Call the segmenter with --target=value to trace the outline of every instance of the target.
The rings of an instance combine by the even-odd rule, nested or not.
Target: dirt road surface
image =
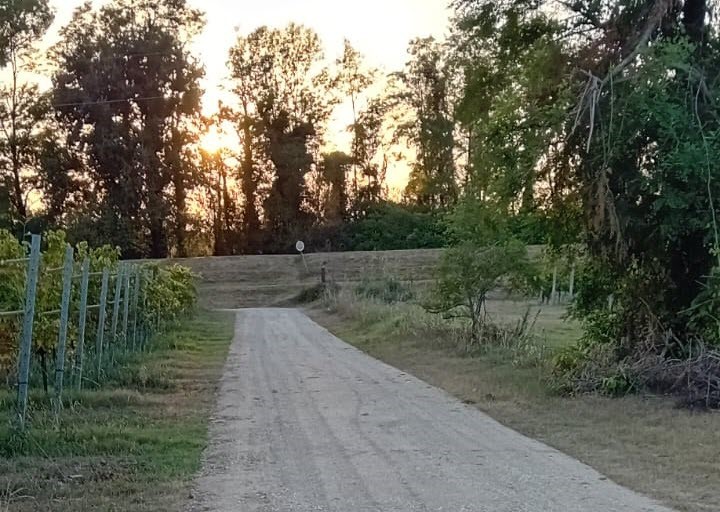
[[[564,454],[506,428],[484,414],[438,390],[345,344],[297,310],[273,309],[250,309],[237,312],[236,335],[225,370],[202,473],[197,481],[191,511],[239,512],[413,512],[418,511],[477,512],[667,512],[671,511],[608,480],[599,473]]]

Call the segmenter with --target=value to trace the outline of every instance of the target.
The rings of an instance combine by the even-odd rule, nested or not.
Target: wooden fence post
[[[107,297],[108,293],[110,272],[106,266],[103,270],[99,307],[98,323],[96,339],[96,354],[97,374],[98,380],[102,367],[102,358],[103,350],[106,315]]]
[[[72,246],[67,245],[64,259],[63,280],[63,284],[60,313],[60,327],[58,337],[58,346],[56,350],[55,385],[56,415],[62,407],[62,396],[64,375],[66,347],[70,304],[74,267],[74,250]]]
[[[82,378],[84,358],[84,352],[87,312],[87,306],[90,266],[89,258],[85,258],[82,264],[82,270],[80,298],[78,325],[78,343],[76,348],[75,369],[76,386],[79,391],[82,387]]]
[[[26,294],[24,307],[22,335],[18,365],[18,409],[20,428],[24,430],[26,417],[28,394],[30,362],[32,346],[32,338],[34,321],[37,284],[40,261],[40,246],[41,236],[33,234],[31,238],[30,256],[28,262],[26,284]]]

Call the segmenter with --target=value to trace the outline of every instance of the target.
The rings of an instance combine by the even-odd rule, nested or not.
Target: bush
[[[715,266],[712,270],[709,275],[700,292],[693,302],[690,308],[683,313],[689,319],[688,324],[690,328],[708,344],[716,347],[720,347],[720,267]]]
[[[335,283],[319,283],[315,285],[304,289],[295,297],[295,301],[301,304],[307,304],[316,302],[321,300],[325,300],[328,296],[335,295],[340,291],[340,287]]]
[[[386,203],[379,205],[373,206],[364,217],[349,224],[347,228],[348,250],[362,251],[399,250],[437,248],[446,246],[445,228],[439,215],[431,212],[426,212],[413,208],[391,203]]]
[[[429,311],[451,317],[461,317],[471,319],[471,337],[474,342],[479,342],[484,338],[490,339],[484,329],[486,325],[486,301],[488,293],[502,286],[512,289],[521,289],[532,279],[533,271],[527,257],[526,247],[518,241],[510,241],[481,247],[468,243],[449,249],[445,253],[438,269],[438,276],[431,300],[426,306]]]
[[[376,300],[389,304],[400,302],[408,302],[414,299],[415,295],[411,288],[399,280],[393,277],[386,276],[378,279],[365,278],[356,286],[354,290],[357,295],[364,298]]]

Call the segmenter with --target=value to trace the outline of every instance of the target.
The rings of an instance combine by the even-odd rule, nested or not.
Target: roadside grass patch
[[[55,422],[49,400],[42,391],[32,393],[30,407],[31,426],[24,435],[17,431],[10,420],[15,403],[14,395],[6,391],[0,394],[0,413],[5,419],[0,425],[0,503],[16,511],[42,510],[63,511],[92,510],[143,511],[180,510],[189,494],[189,482],[200,466],[200,458],[207,441],[207,425],[215,390],[233,333],[234,316],[229,313],[200,312],[195,318],[183,321],[174,329],[155,338],[150,351],[120,360],[102,387],[78,391],[68,389],[59,423]]]
[[[415,293],[411,285],[409,285],[392,276],[383,275],[375,278],[365,277],[355,286],[354,290],[355,294],[366,299],[376,300],[388,304],[400,303],[412,301],[415,297]]]

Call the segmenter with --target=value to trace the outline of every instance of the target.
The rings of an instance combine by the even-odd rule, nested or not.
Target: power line
[[[56,104],[52,104],[52,107],[56,108],[74,106],[95,105],[108,104],[120,103],[134,101],[146,101],[160,99],[165,99],[165,96],[154,96],[150,97],[133,97],[121,99],[105,100],[90,101],[74,102],[60,103]]]
[[[126,53],[122,53],[115,55],[98,55],[89,57],[90,61],[95,63],[100,62],[104,62],[122,59],[127,58],[148,57],[157,56],[177,56],[177,53],[173,52],[161,51],[157,51],[155,52],[146,52]]]
[[[98,57],[94,60],[100,61],[104,61],[118,59],[134,57],[157,56],[172,56],[177,55],[172,52],[160,51],[155,52],[145,52],[129,53],[121,54],[113,56],[106,56]]]

